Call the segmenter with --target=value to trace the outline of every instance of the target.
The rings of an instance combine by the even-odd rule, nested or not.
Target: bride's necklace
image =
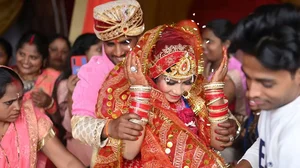
[[[18,159],[19,162],[20,158],[20,151],[19,146],[20,148],[19,139],[18,133],[14,122],[13,125],[13,126],[16,133],[17,141],[17,147]],[[1,144],[2,139],[4,135],[3,134],[0,141],[0,145],[1,151],[6,159],[7,163],[8,163],[8,167],[11,168],[11,166],[7,155],[4,149]]]
[[[184,100],[183,102],[182,97],[178,102],[171,104],[171,109],[176,112],[183,110],[185,107]]]

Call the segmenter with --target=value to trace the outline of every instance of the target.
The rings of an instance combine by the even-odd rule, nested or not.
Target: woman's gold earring
[[[189,91],[184,91],[182,96],[186,99],[189,99],[190,97],[191,96]]]

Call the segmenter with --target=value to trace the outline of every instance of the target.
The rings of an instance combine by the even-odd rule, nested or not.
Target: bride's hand
[[[226,76],[228,69],[227,64],[228,66],[228,59],[227,50],[224,46],[223,49],[223,59],[221,63],[221,64],[217,70],[214,74],[210,82],[223,82]]]
[[[134,52],[130,52],[132,53],[129,53],[126,59],[125,66],[125,73],[126,77],[131,85],[142,85],[147,86],[149,85],[147,80],[146,79],[146,78],[142,71],[142,67],[140,61],[137,57]]]

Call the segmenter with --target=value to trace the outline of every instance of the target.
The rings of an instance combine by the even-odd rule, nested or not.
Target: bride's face
[[[185,91],[189,91],[191,88],[194,80],[193,77],[190,77],[186,79],[181,80],[169,79],[165,75],[161,75],[157,78],[156,83],[158,88],[165,96],[168,101],[172,103],[178,102]]]

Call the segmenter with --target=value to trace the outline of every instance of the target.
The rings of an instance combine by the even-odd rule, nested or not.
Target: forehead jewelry
[[[20,96],[20,93],[17,93],[17,97],[19,100]]]
[[[167,82],[170,82],[170,77],[168,76],[164,76],[164,80]]]
[[[170,82],[171,78],[168,76],[164,76],[164,80],[167,82]],[[183,81],[179,80],[175,82],[180,83]]]

